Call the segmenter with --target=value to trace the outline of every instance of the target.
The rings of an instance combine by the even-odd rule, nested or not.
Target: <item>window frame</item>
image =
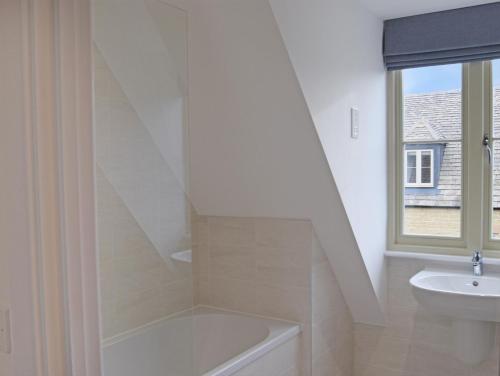
[[[485,176],[484,181],[483,194],[485,199],[483,201],[483,209],[485,224],[483,227],[483,247],[491,252],[493,256],[500,257],[500,253],[497,252],[500,250],[500,239],[494,239],[492,236],[493,212],[493,165],[485,162],[484,165],[483,172]],[[489,135],[490,142],[492,143],[492,150],[495,141],[493,125],[493,77],[491,61],[484,61],[484,68],[484,124],[485,134]],[[496,137],[496,141],[500,142],[500,137]]]
[[[404,188],[430,188],[434,187],[434,149],[404,149]],[[429,151],[430,155],[430,183],[422,183],[422,154]],[[409,153],[416,153],[416,167],[415,165],[416,173],[416,183],[409,183],[407,174],[408,170],[408,166],[407,161]]]
[[[430,236],[408,235],[403,233],[404,190],[406,158],[397,157],[405,155],[402,127],[403,121],[403,98],[402,71],[394,71],[388,72],[387,80],[388,96],[388,169],[389,173],[388,204],[389,209],[388,222],[388,250],[428,253],[455,254],[466,254],[468,246],[468,236],[466,232],[469,214],[469,202],[463,198],[468,196],[469,186],[468,182],[469,178],[467,161],[468,151],[467,141],[469,131],[468,122],[469,73],[471,64],[462,64],[462,164],[463,168],[462,175],[461,233],[460,238],[452,238],[440,236]]]
[[[387,77],[388,103],[388,172],[389,179],[388,196],[388,249],[394,251],[460,255],[469,255],[473,249],[481,249],[487,257],[500,257],[500,239],[492,239],[492,166],[488,163],[482,142],[484,135],[488,134],[493,141],[493,106],[492,65],[490,61],[482,61],[462,64],[462,193],[461,234],[460,238],[450,238],[438,236],[403,235],[404,186],[403,169],[406,165],[402,163],[403,158],[397,158],[403,155],[404,145],[402,137],[403,107],[402,71],[389,71]]]

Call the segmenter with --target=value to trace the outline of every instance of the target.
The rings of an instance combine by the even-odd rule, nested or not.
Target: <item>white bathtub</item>
[[[164,320],[127,334],[116,337],[106,343],[103,348],[103,360],[104,376],[224,376],[233,375],[286,342],[300,334],[300,325],[292,323],[201,307]]]

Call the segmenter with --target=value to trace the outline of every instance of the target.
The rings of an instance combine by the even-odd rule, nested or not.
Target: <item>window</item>
[[[389,144],[395,146],[390,150],[389,161],[390,174],[389,227],[389,248],[399,250],[469,254],[471,248],[491,250],[500,250],[500,60],[414,68],[389,72]],[[482,145],[485,134],[488,140],[487,145]]]
[[[433,150],[405,150],[405,173],[406,171],[405,183],[406,187],[433,187],[433,177],[434,173],[433,168]]]

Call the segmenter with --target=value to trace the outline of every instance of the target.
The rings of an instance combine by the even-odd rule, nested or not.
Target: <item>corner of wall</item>
[[[269,0],[244,1],[240,0],[215,0],[196,4],[191,14],[190,31],[190,119],[191,199],[196,208],[202,215],[242,217],[303,218],[311,220],[355,321],[382,323],[384,318],[377,288],[384,284],[377,274],[382,263],[385,244],[385,221],[365,213],[385,212],[385,162],[384,155],[377,155],[376,169],[362,166],[366,156],[355,156],[351,142],[347,142],[339,126],[344,124],[343,109],[358,97],[359,87],[355,85],[356,91],[350,92],[351,84],[347,81],[334,89],[347,93],[346,98],[318,94],[322,104],[324,99],[341,104],[341,111],[336,105],[326,119],[325,126],[319,129],[316,122],[318,115],[328,113],[310,106],[308,93],[301,79],[315,70],[316,66],[309,66],[309,71],[301,74],[286,36],[304,37],[298,52],[303,59],[323,64],[323,68],[334,63],[330,55],[326,60],[314,57],[313,41],[330,42],[329,35],[316,35],[315,23],[303,24],[311,9],[320,13],[324,22],[332,23],[328,15],[334,15],[345,26],[337,8],[325,10],[320,7],[329,2],[318,0],[319,4],[294,0],[281,3],[291,33],[284,32],[281,17],[275,17]],[[386,114],[383,99],[373,104],[366,99],[385,90],[385,79],[382,73],[382,80],[365,75],[372,89],[362,97],[367,119],[373,113],[378,122],[367,129],[379,142],[367,148],[366,153],[385,148],[385,132],[381,131],[376,107]],[[334,73],[320,70],[313,83],[324,89],[324,84],[337,81],[345,72],[339,69]],[[333,166],[323,143],[321,130],[338,141],[328,145],[343,155]],[[366,192],[358,190],[370,176],[375,182],[376,199],[369,200]],[[348,178],[353,172],[348,167],[352,160],[362,168],[356,175],[360,180],[351,182]],[[363,60],[367,51],[355,50],[357,60]],[[364,211],[356,210],[356,204],[367,205]],[[371,54],[378,46],[374,43],[369,45]],[[363,232],[360,228],[372,228],[372,233]],[[348,60],[337,64],[352,64],[350,55]],[[333,48],[322,44],[321,50]],[[336,35],[347,35],[341,29]],[[381,263],[370,262],[368,256]]]
[[[379,310],[380,314],[367,314],[365,309],[351,307],[356,321],[381,325],[384,321],[383,309],[385,301],[385,274],[384,253],[386,249],[387,196],[386,127],[386,81],[380,48],[382,41],[382,21],[356,2],[345,0],[326,1],[322,0],[313,0],[306,3],[299,0],[269,0],[275,18],[317,133],[321,149],[325,157],[353,235],[353,246],[361,255],[364,268],[369,277],[369,283],[378,301],[365,303],[375,312]],[[360,132],[358,138],[352,138],[350,132],[350,108],[358,108],[360,115]],[[329,255],[344,290],[348,288],[344,279],[354,280],[354,276],[344,276],[342,271],[335,267],[335,262],[339,262],[340,256]],[[324,242],[324,237],[319,224],[318,235]],[[328,254],[331,245],[324,244]],[[350,293],[345,291],[348,302]]]

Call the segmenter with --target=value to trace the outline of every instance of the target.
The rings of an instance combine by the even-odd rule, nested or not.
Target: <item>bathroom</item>
[[[499,133],[500,110],[500,3],[481,0],[398,1],[370,0],[0,0],[1,80],[2,152],[0,286],[0,376],[499,376],[500,370],[500,193]]]

